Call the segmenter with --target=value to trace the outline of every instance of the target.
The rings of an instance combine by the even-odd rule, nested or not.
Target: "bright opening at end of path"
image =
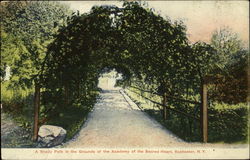
[[[99,85],[97,86],[103,90],[115,90],[119,89],[119,87],[115,87],[116,81],[122,79],[122,74],[118,73],[114,68],[112,71],[104,73],[99,77],[98,82],[99,80],[98,84]]]

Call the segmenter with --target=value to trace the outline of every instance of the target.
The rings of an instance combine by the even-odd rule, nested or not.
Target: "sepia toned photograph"
[[[4,1],[0,1],[1,29],[1,66],[0,70],[1,88],[1,159],[5,160],[14,159],[128,159],[249,159],[249,112],[250,90],[248,89],[250,72],[248,64],[249,60],[249,1],[192,0],[188,1],[169,0],[161,1],[154,0],[144,1],[123,0],[115,1]]]

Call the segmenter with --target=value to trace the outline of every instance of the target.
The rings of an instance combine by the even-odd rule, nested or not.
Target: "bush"
[[[92,109],[96,101],[99,91],[93,91],[89,92],[87,96],[76,99],[70,104],[63,106],[57,107],[53,104],[49,102],[44,103],[43,100],[47,101],[46,100],[46,95],[45,98],[42,90],[41,103],[39,117],[39,126],[46,124],[57,125],[62,127],[67,130],[67,135],[66,140],[71,139],[79,130],[86,119],[88,114]],[[12,89],[7,87],[9,83],[4,83],[1,88],[3,108],[4,112],[8,113],[15,122],[29,133],[30,140],[33,133],[32,128],[33,130],[33,119],[34,107],[33,103],[34,97],[34,91],[31,89],[23,90],[25,89]]]
[[[76,99],[70,104],[59,107],[56,107],[51,104],[53,106],[49,106],[49,104],[46,104],[47,105],[40,108],[44,108],[41,110],[40,125],[45,124],[56,125],[64,128],[67,132],[66,138],[65,141],[66,141],[72,138],[80,129],[83,124],[86,120],[89,112],[92,110],[97,98],[98,94],[97,90],[96,92],[90,92],[85,98],[83,97]],[[46,109],[46,107],[50,108],[49,113]]]
[[[208,128],[208,133],[209,141],[212,142],[223,141],[228,143],[240,141],[245,142],[247,141],[248,133],[248,114],[247,105],[242,104],[234,105],[229,108],[231,106],[226,107],[225,108],[226,104],[223,104],[224,108],[220,108],[222,104],[218,104],[208,109],[208,119],[209,123]]]

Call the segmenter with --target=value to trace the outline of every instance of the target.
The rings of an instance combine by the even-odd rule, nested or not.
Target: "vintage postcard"
[[[20,159],[179,159],[249,159],[249,70],[248,66],[249,46],[249,1],[209,1],[205,0],[191,1],[124,1],[2,1],[0,6],[1,24],[1,156],[3,160]]]

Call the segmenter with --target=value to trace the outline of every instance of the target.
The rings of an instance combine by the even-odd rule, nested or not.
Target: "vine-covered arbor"
[[[45,88],[59,91],[58,89],[64,90],[65,86],[73,89],[85,85],[88,89],[89,85],[95,85],[100,72],[103,68],[116,68],[117,71],[123,73],[127,80],[132,77],[142,79],[150,83],[155,83],[169,89],[168,91],[171,92],[170,86],[180,80],[187,80],[187,76],[195,76],[197,72],[202,73],[198,58],[195,63],[192,50],[188,43],[184,25],[180,22],[173,22],[164,19],[160,16],[155,14],[148,9],[145,9],[136,3],[125,3],[124,8],[120,8],[113,6],[109,6],[93,7],[89,14],[75,15],[68,21],[68,25],[60,29],[59,33],[54,42],[49,45],[48,52],[40,79]],[[175,92],[174,87],[172,92]]]
[[[45,60],[37,82],[42,89],[42,103],[48,108],[53,104],[59,108],[69,106],[74,103],[84,103],[84,98],[87,98],[91,92],[97,88],[98,78],[102,71],[115,68],[118,72],[123,74],[123,84],[131,84],[132,81],[142,81],[146,84],[155,86],[158,93],[182,96],[186,90],[191,94],[196,94],[200,93],[200,84],[204,75],[210,70],[208,66],[213,49],[208,44],[200,43],[191,46],[188,41],[185,27],[181,21],[177,21],[173,22],[169,19],[165,19],[159,15],[135,2],[125,2],[123,8],[119,8],[115,6],[96,6],[88,13],[80,15],[79,13],[74,15],[68,19],[67,26],[62,27],[55,39],[49,46]]]

